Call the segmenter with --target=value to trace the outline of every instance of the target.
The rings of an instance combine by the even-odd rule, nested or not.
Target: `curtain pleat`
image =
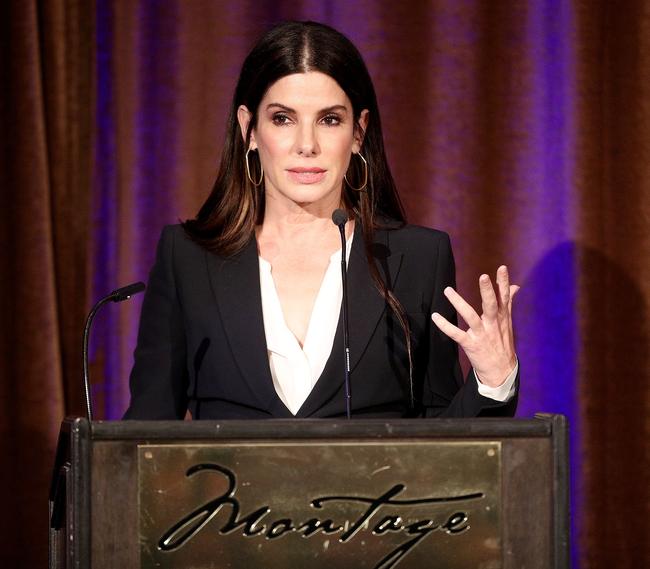
[[[4,567],[45,567],[47,556],[47,495],[59,423],[66,412],[81,413],[81,378],[80,341],[87,296],[88,230],[88,199],[90,194],[92,86],[92,5],[88,2],[3,2],[0,8],[2,90],[0,94],[2,222],[0,232],[0,290],[2,354],[0,390],[2,405],[0,421],[3,465],[0,471],[4,513],[0,533],[0,558]]]
[[[580,108],[580,164],[576,187],[580,205],[577,247],[579,292],[578,303],[580,346],[580,400],[581,460],[573,466],[581,475],[579,491],[583,523],[577,532],[584,567],[638,567],[650,564],[650,444],[650,366],[648,362],[650,332],[650,3],[639,0],[627,2],[603,2],[597,11],[590,2],[580,6],[582,59],[579,74],[582,90]]]

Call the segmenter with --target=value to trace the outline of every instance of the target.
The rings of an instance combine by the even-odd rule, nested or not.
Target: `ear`
[[[358,153],[363,143],[363,141],[368,124],[369,112],[366,108],[360,114],[358,122],[355,124],[354,135],[354,141],[352,149],[354,153]]]
[[[237,112],[237,118],[240,128],[244,144],[246,144],[246,135],[252,116],[252,114],[245,105],[239,105]],[[255,134],[253,129],[250,136],[250,149],[254,150],[258,147],[255,140]]]

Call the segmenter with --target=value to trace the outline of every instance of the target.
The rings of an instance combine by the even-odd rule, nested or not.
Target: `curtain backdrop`
[[[0,250],[2,487],[8,511],[2,518],[0,557],[6,567],[37,567],[46,565],[46,495],[59,421],[67,414],[82,414],[80,340],[84,316],[95,300],[121,285],[146,279],[162,225],[193,216],[211,188],[224,135],[225,118],[241,62],[258,35],[282,19],[313,19],[333,25],[351,38],[364,55],[377,89],[389,159],[411,221],[450,232],[456,256],[459,291],[478,306],[477,276],[505,262],[522,289],[515,302],[517,345],[523,377],[519,417],[541,411],[567,414],[571,425],[573,567],[630,569],[650,565],[650,366],[648,362],[650,279],[650,0],[444,0],[415,2],[327,0],[222,2],[212,1],[13,1],[0,3],[0,187],[2,191]],[[104,308],[96,320],[90,353],[97,418],[118,419],[128,403],[128,382],[141,298]]]
[[[47,2],[0,1],[0,188],[2,195],[0,214],[0,453],[1,467],[0,566],[10,568],[47,567],[47,496],[57,435],[57,425],[66,413],[81,411],[81,392],[78,387],[81,376],[80,336],[88,303],[89,275],[89,225],[91,197],[91,154],[94,110],[92,68],[96,52],[93,39],[94,9],[87,0]]]

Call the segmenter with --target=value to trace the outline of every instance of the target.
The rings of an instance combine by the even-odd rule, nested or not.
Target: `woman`
[[[214,188],[195,219],[163,231],[144,303],[131,381],[132,400],[125,419],[181,419],[189,410],[194,419],[296,417],[339,417],[345,414],[341,296],[339,231],[331,221],[332,211],[343,207],[351,220],[346,224],[349,291],[352,415],[358,417],[513,415],[516,403],[518,367],[514,351],[511,318],[512,297],[518,288],[510,285],[506,267],[497,270],[497,293],[486,274],[479,279],[484,311],[481,317],[454,291],[454,264],[448,237],[443,232],[407,225],[386,159],[375,92],[363,60],[350,41],[332,28],[312,22],[292,22],[279,25],[260,40],[244,62],[232,103],[219,173]],[[464,348],[474,369],[464,384],[460,375],[455,341]],[[455,308],[471,328],[466,333],[455,326]]]

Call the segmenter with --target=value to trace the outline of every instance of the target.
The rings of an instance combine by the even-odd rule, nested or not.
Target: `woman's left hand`
[[[458,343],[465,352],[480,382],[492,387],[496,387],[502,384],[515,367],[516,360],[512,322],[512,299],[520,287],[509,283],[508,268],[501,265],[496,272],[497,294],[488,275],[484,274],[480,276],[479,281],[483,313],[481,317],[451,286],[445,289],[444,294],[469,327],[467,331],[462,330],[437,313],[432,313],[432,320],[443,333]]]

